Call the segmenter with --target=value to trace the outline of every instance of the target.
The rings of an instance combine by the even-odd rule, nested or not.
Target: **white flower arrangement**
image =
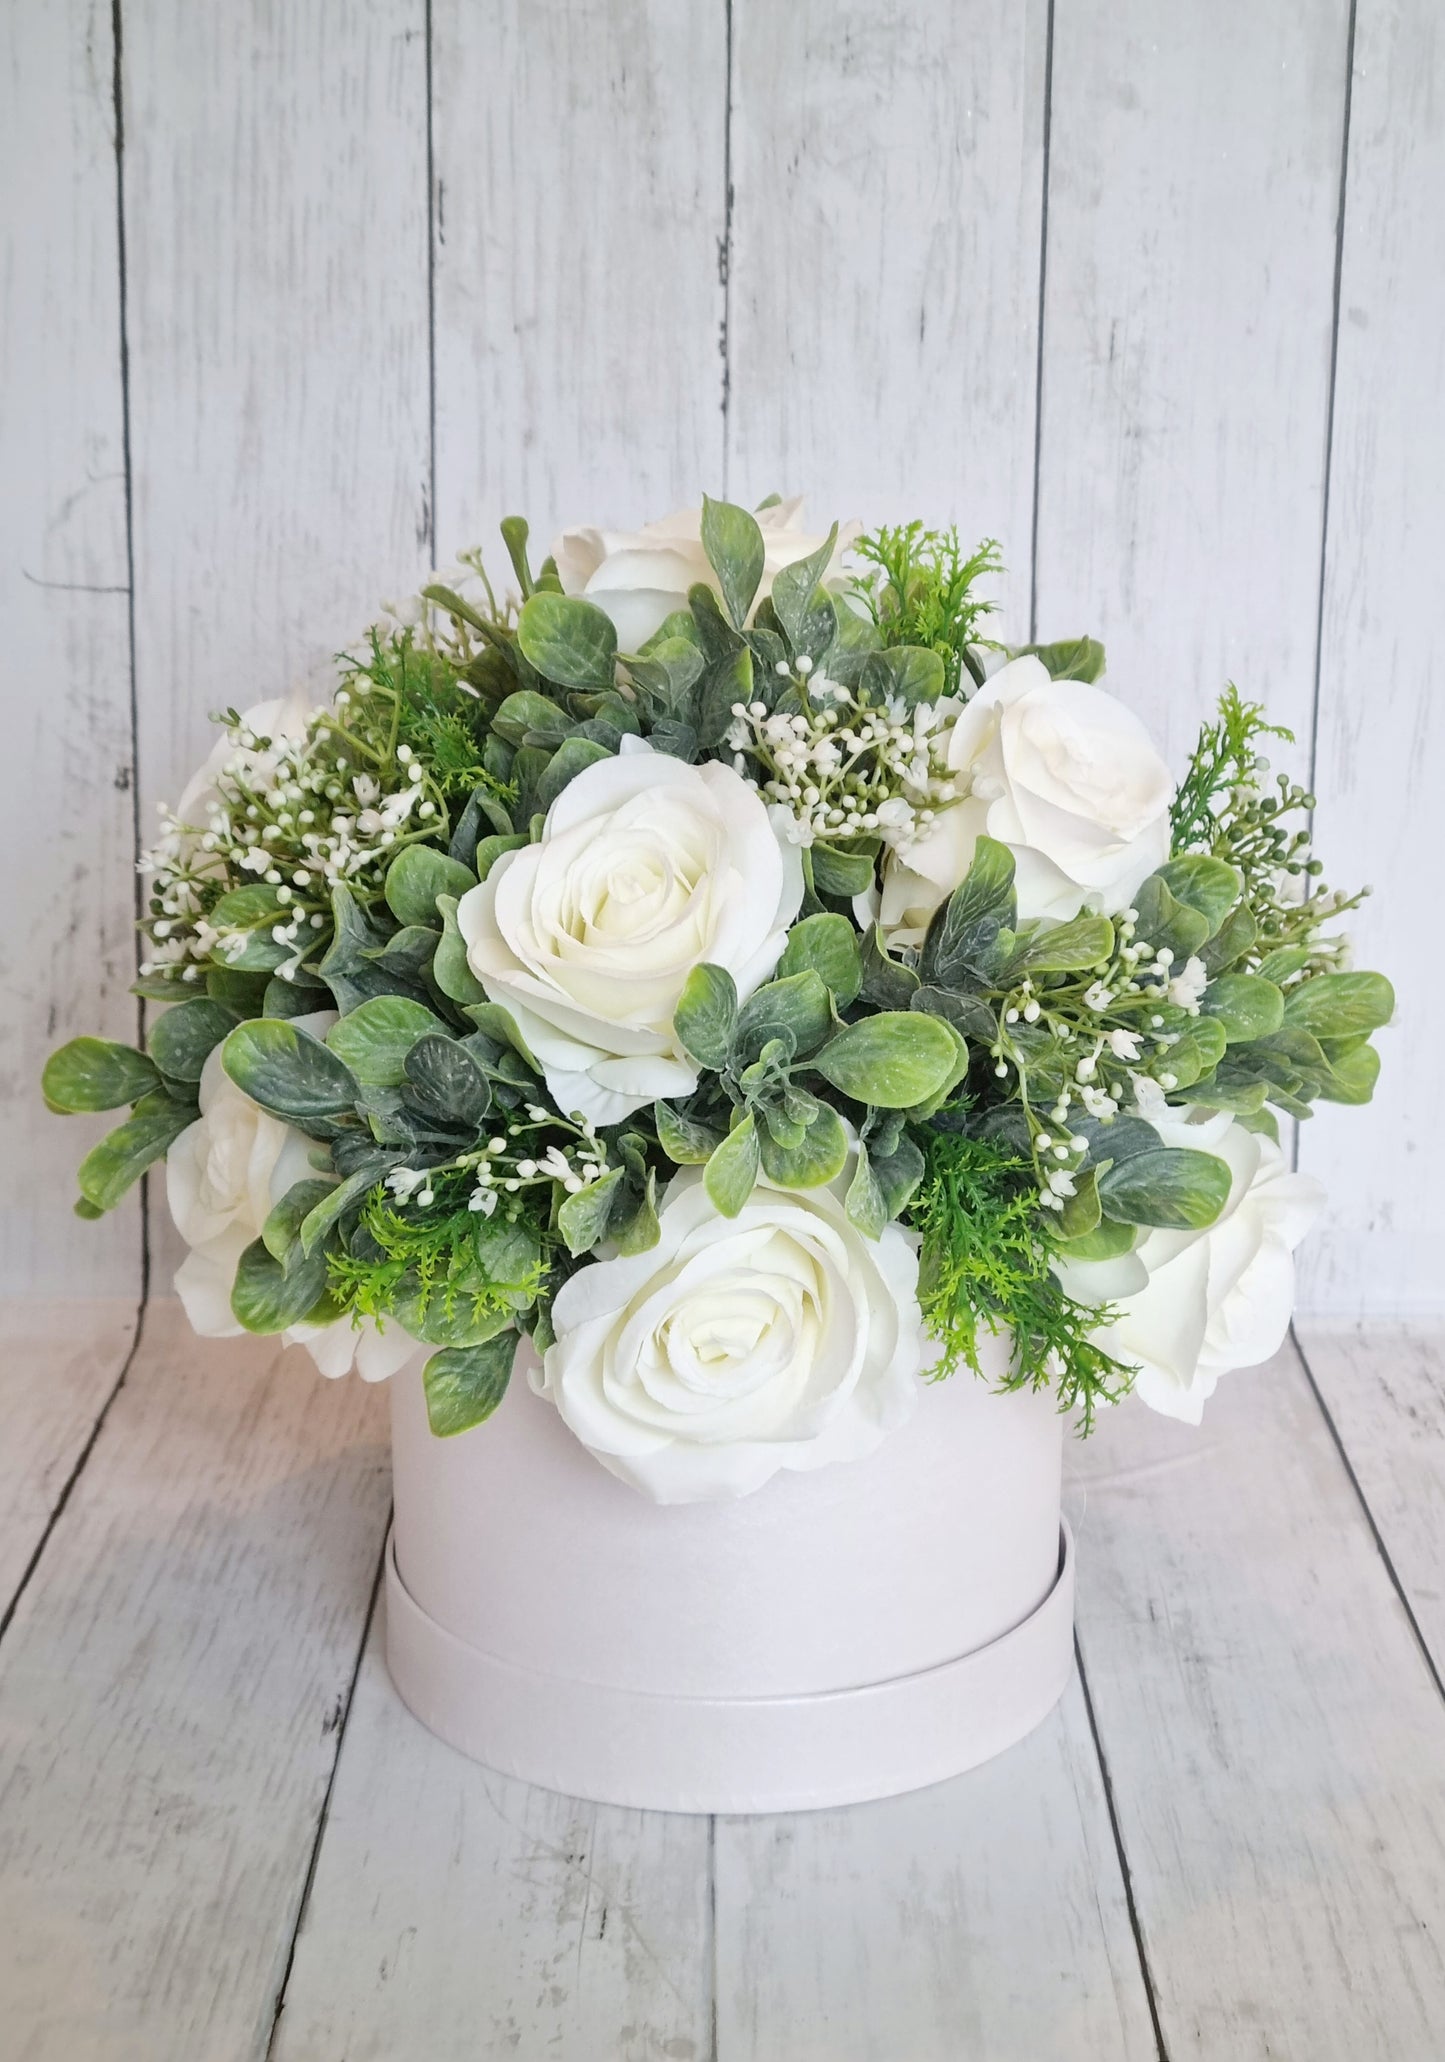
[[[1393,995],[1382,976],[1350,969],[1330,922],[1357,902],[1323,890],[1299,819],[1314,800],[1266,765],[1264,715],[1229,689],[1177,787],[1139,722],[1100,682],[1104,653],[1091,639],[1010,652],[990,643],[978,582],[998,561],[921,527],[805,533],[799,504],[704,504],[633,533],[571,529],[534,574],[521,521],[502,525],[518,592],[499,601],[478,552],[387,612],[323,709],[276,701],[234,712],[143,863],[152,879],[139,993],[164,1004],[143,1051],[83,1037],[52,1056],[44,1089],[57,1111],[132,1110],[81,1164],[81,1214],[97,1216],[163,1156],[173,1215],[191,1250],[176,1282],[196,1329],[301,1339],[327,1374],[388,1375],[421,1348],[432,1428],[446,1436],[482,1423],[506,1390],[520,1333],[540,1356],[535,1385],[606,1468],[663,1503],[743,1495],[780,1471],[863,1457],[927,1398],[925,1382],[978,1362],[980,1329],[1011,1338],[1010,1386],[1050,1386],[1083,1423],[1124,1393],[1194,1422],[1221,1372],[1268,1358],[1289,1323],[1295,1250],[1319,1198],[1278,1149],[1277,1115],[1369,1100]]]

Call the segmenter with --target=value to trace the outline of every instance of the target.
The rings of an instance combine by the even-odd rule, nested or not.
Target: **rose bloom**
[[[689,972],[702,961],[728,970],[744,999],[773,972],[802,897],[801,861],[786,839],[787,812],[767,808],[754,788],[721,762],[693,767],[626,738],[620,756],[595,763],[574,778],[550,808],[540,842],[500,856],[484,881],[462,898],[457,915],[472,971],[491,1000],[511,1012],[561,1111],[612,1125],[654,1099],[688,1094],[699,1073],[675,1040],[672,1017]]]
[[[659,1210],[660,1240],[646,1253],[589,1263],[568,1279],[552,1306],[555,1336],[533,1385],[555,1404],[570,1429],[607,1469],[661,1504],[723,1499],[749,1494],[782,1469],[808,1469],[864,1457],[912,1414],[927,1353],[918,1306],[916,1244],[895,1224],[873,1242],[850,1223],[842,1203],[851,1169],[826,1188],[793,1192],[761,1182],[736,1218],[721,1217],[707,1196],[700,1169],[688,1169],[672,1179]]]
[[[1003,666],[956,715],[947,730],[947,760],[959,799],[941,808],[927,833],[887,859],[879,918],[892,943],[920,944],[932,914],[966,876],[981,834],[1006,844],[1015,856],[1019,918],[1072,919],[1086,904],[1108,915],[1126,908],[1146,877],[1169,858],[1172,777],[1140,721],[1104,689],[1080,681],[1053,681],[1040,660],[1026,655]]]
[[[613,620],[622,651],[635,653],[672,612],[686,608],[689,587],[700,582],[718,592],[717,579],[701,543],[701,509],[691,507],[629,532],[583,527],[565,531],[552,548],[564,592],[591,600]],[[765,545],[764,571],[753,607],[770,593],[778,571],[820,549],[827,534],[811,534],[802,528],[802,498],[797,497],[755,512]],[[857,520],[841,525],[826,580],[836,579],[839,560],[862,530]]]
[[[1229,1196],[1218,1220],[1205,1230],[1148,1230],[1132,1252],[1108,1261],[1055,1263],[1067,1292],[1084,1302],[1113,1304],[1119,1315],[1093,1336],[1112,1357],[1139,1368],[1133,1391],[1158,1412],[1196,1424],[1222,1373],[1267,1361],[1282,1345],[1292,1315],[1295,1281],[1293,1253],[1317,1215],[1325,1191],[1313,1179],[1290,1171],[1279,1148],[1268,1137],[1243,1128],[1225,1111],[1198,1123],[1173,1115],[1148,1119],[1167,1146],[1201,1149],[1223,1158],[1233,1174]]]
[[[175,1287],[194,1331],[205,1338],[239,1336],[244,1330],[232,1312],[230,1299],[239,1257],[260,1234],[269,1212],[295,1182],[316,1176],[309,1160],[312,1140],[262,1109],[225,1074],[218,1046],[206,1059],[199,1087],[200,1117],[174,1140],[166,1157],[167,1200],[176,1226],[191,1250],[175,1276]],[[370,1319],[358,1329],[347,1316],[325,1325],[296,1324],[283,1333],[284,1342],[305,1344],[323,1375],[343,1376],[354,1363],[366,1380],[385,1379],[417,1351],[416,1342],[392,1319],[383,1333]],[[293,1021],[320,1037],[336,1020],[336,1012],[316,1012]]]

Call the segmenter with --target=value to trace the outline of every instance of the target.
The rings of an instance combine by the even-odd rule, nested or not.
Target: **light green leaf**
[[[889,1212],[881,1185],[873,1172],[866,1142],[859,1142],[855,1171],[845,1196],[845,1210],[850,1220],[869,1238],[878,1240],[889,1220]]]
[[[1169,861],[1157,870],[1155,877],[1163,882],[1177,900],[1204,917],[1208,926],[1207,937],[1213,937],[1238,902],[1243,890],[1243,877],[1236,868],[1215,857],[1199,854],[1187,854]],[[1153,931],[1142,932],[1142,913],[1141,908],[1141,933],[1156,943]]]
[[[685,1051],[702,1066],[718,1072],[727,1064],[738,1016],[737,987],[731,975],[724,969],[701,962],[690,971],[674,1013],[674,1030]]]
[[[1235,973],[1223,975],[1210,983],[1201,1000],[1202,1012],[1222,1024],[1227,1043],[1239,1043],[1271,1035],[1279,1030],[1284,1019],[1284,998],[1275,984],[1258,975]]]
[[[743,1060],[753,1061],[770,1040],[781,1037],[790,1040],[794,1054],[808,1054],[828,1036],[834,1021],[827,987],[817,972],[809,969],[771,981],[758,989],[740,1010],[733,1036],[733,1047]]]
[[[889,696],[910,708],[937,701],[944,689],[946,676],[943,660],[937,652],[922,646],[899,645],[871,653],[864,668],[864,681],[870,690],[880,696]]]
[[[1171,949],[1177,962],[1182,963],[1202,948],[1211,930],[1209,918],[1178,898],[1157,871],[1143,883],[1134,898],[1138,914],[1136,937],[1156,950],[1165,946]]]
[[[1077,1175],[1074,1193],[1065,1198],[1057,1219],[1058,1236],[1064,1241],[1080,1240],[1093,1233],[1101,1222],[1102,1208],[1098,1190],[1098,1169],[1090,1166]]]
[[[384,887],[387,904],[402,925],[436,925],[438,895],[446,894],[457,900],[477,884],[477,876],[468,868],[433,847],[417,844],[404,847],[387,871]]]
[[[736,1216],[747,1201],[756,1183],[760,1160],[759,1136],[754,1117],[748,1113],[714,1151],[707,1162],[704,1181],[708,1196],[721,1215],[731,1218]]]
[[[502,853],[522,848],[529,843],[528,837],[521,833],[493,833],[479,840],[475,851],[476,871],[478,881],[485,881]]]
[[[609,1214],[625,1177],[625,1169],[615,1166],[599,1179],[566,1198],[557,1212],[557,1227],[574,1257],[588,1251],[605,1235]]]
[[[103,1111],[134,1103],[157,1087],[157,1071],[151,1060],[133,1048],[94,1037],[77,1037],[58,1049],[46,1063],[41,1083],[46,1103],[58,1113]]]
[[[329,1031],[326,1042],[331,1051],[339,1055],[356,1079],[369,1088],[398,1087],[404,1078],[406,1057],[421,1037],[443,1033],[444,1027],[432,1011],[404,997],[387,995],[370,999],[339,1020]]]
[[[283,1019],[263,1019],[241,1024],[229,1034],[222,1048],[222,1065],[234,1083],[262,1107],[303,1127],[312,1120],[334,1117],[354,1109],[359,1085],[341,1058],[310,1033]]]
[[[576,689],[606,689],[614,684],[618,642],[612,621],[600,608],[580,598],[539,592],[525,601],[517,621],[517,642],[525,658],[545,679]]]
[[[179,1103],[161,1090],[144,1096],[136,1105],[132,1116],[85,1155],[77,1174],[83,1199],[98,1213],[110,1209],[145,1170],[165,1153],[173,1140],[195,1120],[199,1113],[195,1106]]]
[[[759,1132],[762,1165],[771,1181],[790,1188],[806,1188],[824,1185],[838,1177],[847,1162],[848,1137],[838,1113],[827,1104],[820,1104],[797,1145],[781,1145],[765,1125]]]
[[[557,703],[531,689],[523,689],[507,695],[491,718],[491,730],[514,745],[531,744],[554,750],[574,729],[573,719]]]
[[[1059,1258],[1095,1261],[1117,1258],[1133,1249],[1137,1236],[1137,1228],[1132,1224],[1103,1216],[1092,1230],[1076,1238],[1061,1242]]]
[[[458,905],[451,896],[441,895],[437,904],[443,923],[443,934],[433,961],[432,974],[437,987],[448,999],[466,1008],[486,1002],[486,992],[471,970],[468,960],[466,946],[458,924]]]
[[[1098,1177],[1098,1192],[1104,1215],[1133,1224],[1175,1229],[1202,1229],[1214,1223],[1229,1197],[1232,1171],[1222,1159],[1202,1150],[1159,1146],[1118,1162]]]
[[[943,1086],[955,1064],[958,1049],[956,1036],[947,1024],[920,1011],[883,1012],[846,1027],[813,1058],[811,1066],[840,1091],[858,1101],[881,1108],[905,1108],[920,1104]]]
[[[271,971],[293,955],[296,948],[276,942],[271,935],[274,926],[290,921],[295,911],[280,901],[276,887],[263,883],[253,883],[227,892],[217,903],[207,919],[217,931],[230,934],[213,949],[212,958],[230,971]],[[239,953],[235,946],[235,935],[245,940]]]
[[[1332,1062],[1327,1083],[1318,1091],[1322,1100],[1351,1105],[1363,1105],[1371,1100],[1380,1069],[1379,1053],[1370,1045],[1365,1044]]]
[[[1319,1037],[1337,1038],[1372,1031],[1388,1023],[1396,1006],[1392,984],[1382,975],[1366,971],[1317,974],[1287,993],[1284,1012],[1286,1025],[1309,1031]]]
[[[717,577],[726,609],[735,627],[742,630],[765,569],[765,546],[760,528],[753,515],[738,506],[704,496],[701,520],[701,542]]]
[[[805,862],[817,892],[840,898],[850,898],[866,891],[873,883],[876,862],[872,854],[844,851],[824,842],[817,842],[805,851]]]
[[[423,1368],[423,1381],[430,1428],[436,1437],[450,1437],[471,1429],[491,1416],[503,1398],[510,1379],[518,1341],[516,1332],[509,1329],[476,1346],[446,1349],[431,1356]]]
[[[841,914],[825,913],[809,916],[792,927],[776,971],[781,978],[811,970],[817,974],[843,1008],[853,1001],[861,988],[863,975],[862,960],[857,932],[850,920]]]
[[[668,1158],[678,1165],[705,1164],[722,1140],[722,1134],[684,1114],[670,1103],[658,1100],[652,1108],[659,1144]]]
[[[466,1006],[465,1014],[484,1034],[499,1044],[507,1046],[537,1075],[541,1076],[542,1068],[530,1050],[512,1015],[503,1006],[483,1001]]]
[[[1085,971],[1110,958],[1114,948],[1114,929],[1108,918],[1096,915],[1082,915],[1040,931],[1032,938],[1022,954],[1010,967],[1010,979],[1017,979],[1021,974],[1056,973]]]

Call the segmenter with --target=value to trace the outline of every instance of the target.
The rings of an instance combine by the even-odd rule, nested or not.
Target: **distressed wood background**
[[[13,954],[0,1033],[5,1156],[0,1279],[16,1289],[137,1293],[148,1262],[140,1199],[98,1228],[71,1218],[72,1170],[88,1128],[46,1116],[35,1083],[46,1050],[72,1032],[131,1033],[136,839],[205,748],[207,710],[315,678],[385,596],[519,508],[545,536],[563,519],[632,522],[709,491],[807,490],[817,509],[881,519],[915,512],[1003,542],[1005,633],[1101,634],[1114,688],[1156,724],[1176,761],[1226,677],[1292,724],[1318,796],[1330,874],[1379,889],[1356,924],[1361,958],[1395,977],[1401,1004],[1372,1118],[1328,1110],[1301,1131],[1300,1161],[1331,1183],[1331,1213],[1303,1263],[1303,1302],[1316,1312],[1439,1310],[1445,1188],[1428,1175],[1445,1133],[1432,1081],[1435,960],[1426,952],[1445,763],[1434,612],[1445,526],[1445,23],[1429,0],[909,0],[229,0],[13,0],[1,10],[0,549],[10,747],[2,848]]]

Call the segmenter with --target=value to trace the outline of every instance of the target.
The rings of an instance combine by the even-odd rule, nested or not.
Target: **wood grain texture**
[[[950,2062],[967,2055],[1008,2062],[1153,2062],[1157,2052],[1083,1697],[1076,1677],[1058,1710],[1029,1739],[995,1761],[941,1786],[853,1810],[717,1822],[718,2055],[726,2062],[862,2062],[862,2058],[907,2057],[909,2062]]]
[[[0,1305],[0,1332],[5,1348],[0,1357],[0,1604],[2,1623],[104,1407],[120,1377],[137,1331],[138,1304],[130,1299],[5,1299]]]
[[[729,486],[734,498],[752,503],[771,491],[809,494],[814,515],[958,521],[967,540],[996,535],[1015,577],[1004,585],[1006,632],[1026,636],[1033,492],[1046,36],[1044,0],[879,5],[826,0],[735,0],[729,319]]]
[[[0,1649],[0,1996],[4,2001],[4,2052],[16,2062],[235,2062],[264,2055],[378,1564],[389,1499],[384,1397],[356,1382],[325,1383],[299,1353],[281,1359],[270,1341],[195,1342],[174,1304],[151,1305],[137,1357]]]
[[[353,1702],[322,1849],[279,2024],[274,2062],[314,2062],[344,2055],[348,2062],[470,2062],[481,2056],[550,2057],[562,2062],[707,2062],[711,1996],[708,1820],[589,1805],[529,1787],[472,1764],[428,1734],[402,1705],[385,1671],[383,1617],[379,1611]]]
[[[1160,11],[1147,0],[1056,0],[1038,547],[1038,624],[1044,637],[1093,630],[1107,646],[1113,683],[1178,761],[1228,678],[1307,738],[1312,702],[1348,13],[1347,0],[1226,0],[1218,8]]]
[[[433,73],[436,200],[436,402],[439,552],[444,563],[455,550],[478,541],[507,573],[494,525],[504,513],[525,513],[536,534],[538,564],[561,524],[629,526],[718,490],[722,474],[721,248],[725,201],[726,11],[713,0],[503,0],[483,11],[463,0],[435,0]]]
[[[210,744],[208,712],[334,682],[333,653],[357,640],[385,596],[412,590],[429,559],[426,82],[424,0],[320,0],[302,7],[261,0],[209,9],[178,0],[129,0],[125,14],[126,174],[142,836],[150,836],[157,799],[173,799]],[[159,1200],[151,1226],[163,1285],[180,1253]]]
[[[111,10],[107,0],[59,0],[52,7],[6,7],[0,20],[0,193],[0,481],[0,615],[5,623],[7,779],[0,833],[10,947],[0,1025],[0,1129],[8,1178],[0,1202],[0,1287],[55,1295],[83,1276],[93,1293],[140,1297],[139,1211],[134,1199],[102,1226],[74,1219],[74,1164],[108,1126],[102,1118],[63,1124],[41,1105],[38,1074],[51,1048],[78,1032],[134,1036],[132,757]]]
[[[1299,1361],[1288,1347],[1267,1369],[1226,1377],[1197,1431],[1132,1407],[1111,1416],[1080,1456],[1090,1502],[1080,1533],[1079,1631],[1168,2054],[1225,2062],[1301,2057],[1323,2062],[1434,2054],[1445,2009],[1445,1706],[1430,1675]]]
[[[1321,1322],[1301,1323],[1297,1328],[1299,1348],[1328,1412],[1438,1674],[1445,1679],[1445,1435],[1445,1333],[1439,1325],[1384,1325],[1372,1321],[1368,1327]]]
[[[1327,1182],[1332,1200],[1322,1233],[1303,1257],[1303,1306],[1314,1310],[1405,1315],[1442,1310],[1445,1282],[1438,1260],[1445,1208],[1434,1171],[1445,1148],[1445,1111],[1427,1090],[1438,1055],[1439,964],[1426,943],[1434,927],[1445,739],[1438,713],[1445,671],[1433,617],[1445,517],[1445,209],[1445,21],[1429,0],[1359,0],[1345,218],[1315,785],[1319,797],[1318,848],[1330,881],[1379,891],[1351,921],[1359,964],[1385,969],[1398,986],[1398,1028],[1380,1039],[1384,1072],[1370,1113],[1325,1110],[1300,1131],[1300,1165]]]

